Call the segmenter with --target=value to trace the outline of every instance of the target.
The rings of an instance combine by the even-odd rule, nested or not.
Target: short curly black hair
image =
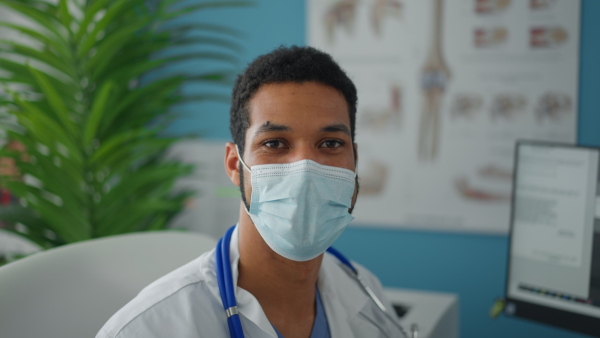
[[[343,95],[347,103],[349,112],[351,136],[354,141],[357,98],[356,87],[347,75],[330,55],[311,47],[290,46],[288,47],[282,46],[267,54],[261,55],[251,62],[243,73],[238,76],[233,88],[230,112],[230,131],[234,142],[239,147],[240,155],[244,150],[246,132],[250,125],[250,116],[248,108],[249,101],[262,85],[266,84],[292,82],[299,83],[312,81],[333,87]]]

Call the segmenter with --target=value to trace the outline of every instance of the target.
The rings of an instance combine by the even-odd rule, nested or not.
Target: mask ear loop
[[[248,167],[243,160],[240,154],[238,145],[236,143],[236,150],[238,157],[239,160],[242,164],[245,169],[252,175],[252,170],[249,168]],[[249,211],[248,205],[247,207],[245,203],[243,203],[244,205],[244,209],[245,211],[252,220],[252,217]],[[250,200],[250,202],[249,205],[251,202]]]
[[[236,151],[239,159],[243,166],[248,172],[252,173],[251,169],[246,165],[242,158],[240,154],[238,145],[236,143]]]

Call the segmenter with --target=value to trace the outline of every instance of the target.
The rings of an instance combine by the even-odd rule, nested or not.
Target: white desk
[[[405,315],[400,318],[400,322],[409,335],[412,324],[417,324],[418,328],[418,338],[459,338],[459,319],[458,296],[450,293],[446,293],[393,288],[384,288],[384,292],[393,305],[399,305],[408,309]]]

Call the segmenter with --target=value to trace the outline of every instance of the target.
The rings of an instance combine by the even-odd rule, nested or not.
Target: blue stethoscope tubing
[[[226,231],[225,235],[218,241],[215,252],[216,256],[216,264],[217,280],[220,294],[224,309],[226,313],[231,338],[243,338],[244,336],[237,308],[237,304],[232,276],[229,248],[232,234],[236,226],[234,225]],[[342,267],[346,268],[347,272],[354,277],[368,295],[377,305],[384,314],[396,324],[401,331],[404,337],[408,337],[405,331],[389,313],[385,308],[381,302],[367,285],[363,281],[358,274],[358,271],[349,260],[333,247],[329,247],[327,251],[336,257],[342,263]]]
[[[225,311],[227,316],[227,320],[231,337],[236,338],[243,338],[244,336],[241,323],[237,309],[237,304],[235,296],[235,292],[232,279],[232,274],[230,262],[229,244],[235,226],[232,226],[218,242],[215,250],[216,256],[217,280],[220,294]]]

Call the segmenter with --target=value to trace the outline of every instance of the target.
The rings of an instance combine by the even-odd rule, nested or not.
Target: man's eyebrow
[[[267,121],[259,127],[255,134],[259,134],[268,132],[285,131],[289,131],[292,129],[291,128],[285,125],[276,124],[270,123],[272,122]]]
[[[329,125],[322,128],[321,131],[324,132],[341,132],[347,134],[349,137],[351,134],[351,132],[349,128],[344,124],[332,124],[334,125]]]

